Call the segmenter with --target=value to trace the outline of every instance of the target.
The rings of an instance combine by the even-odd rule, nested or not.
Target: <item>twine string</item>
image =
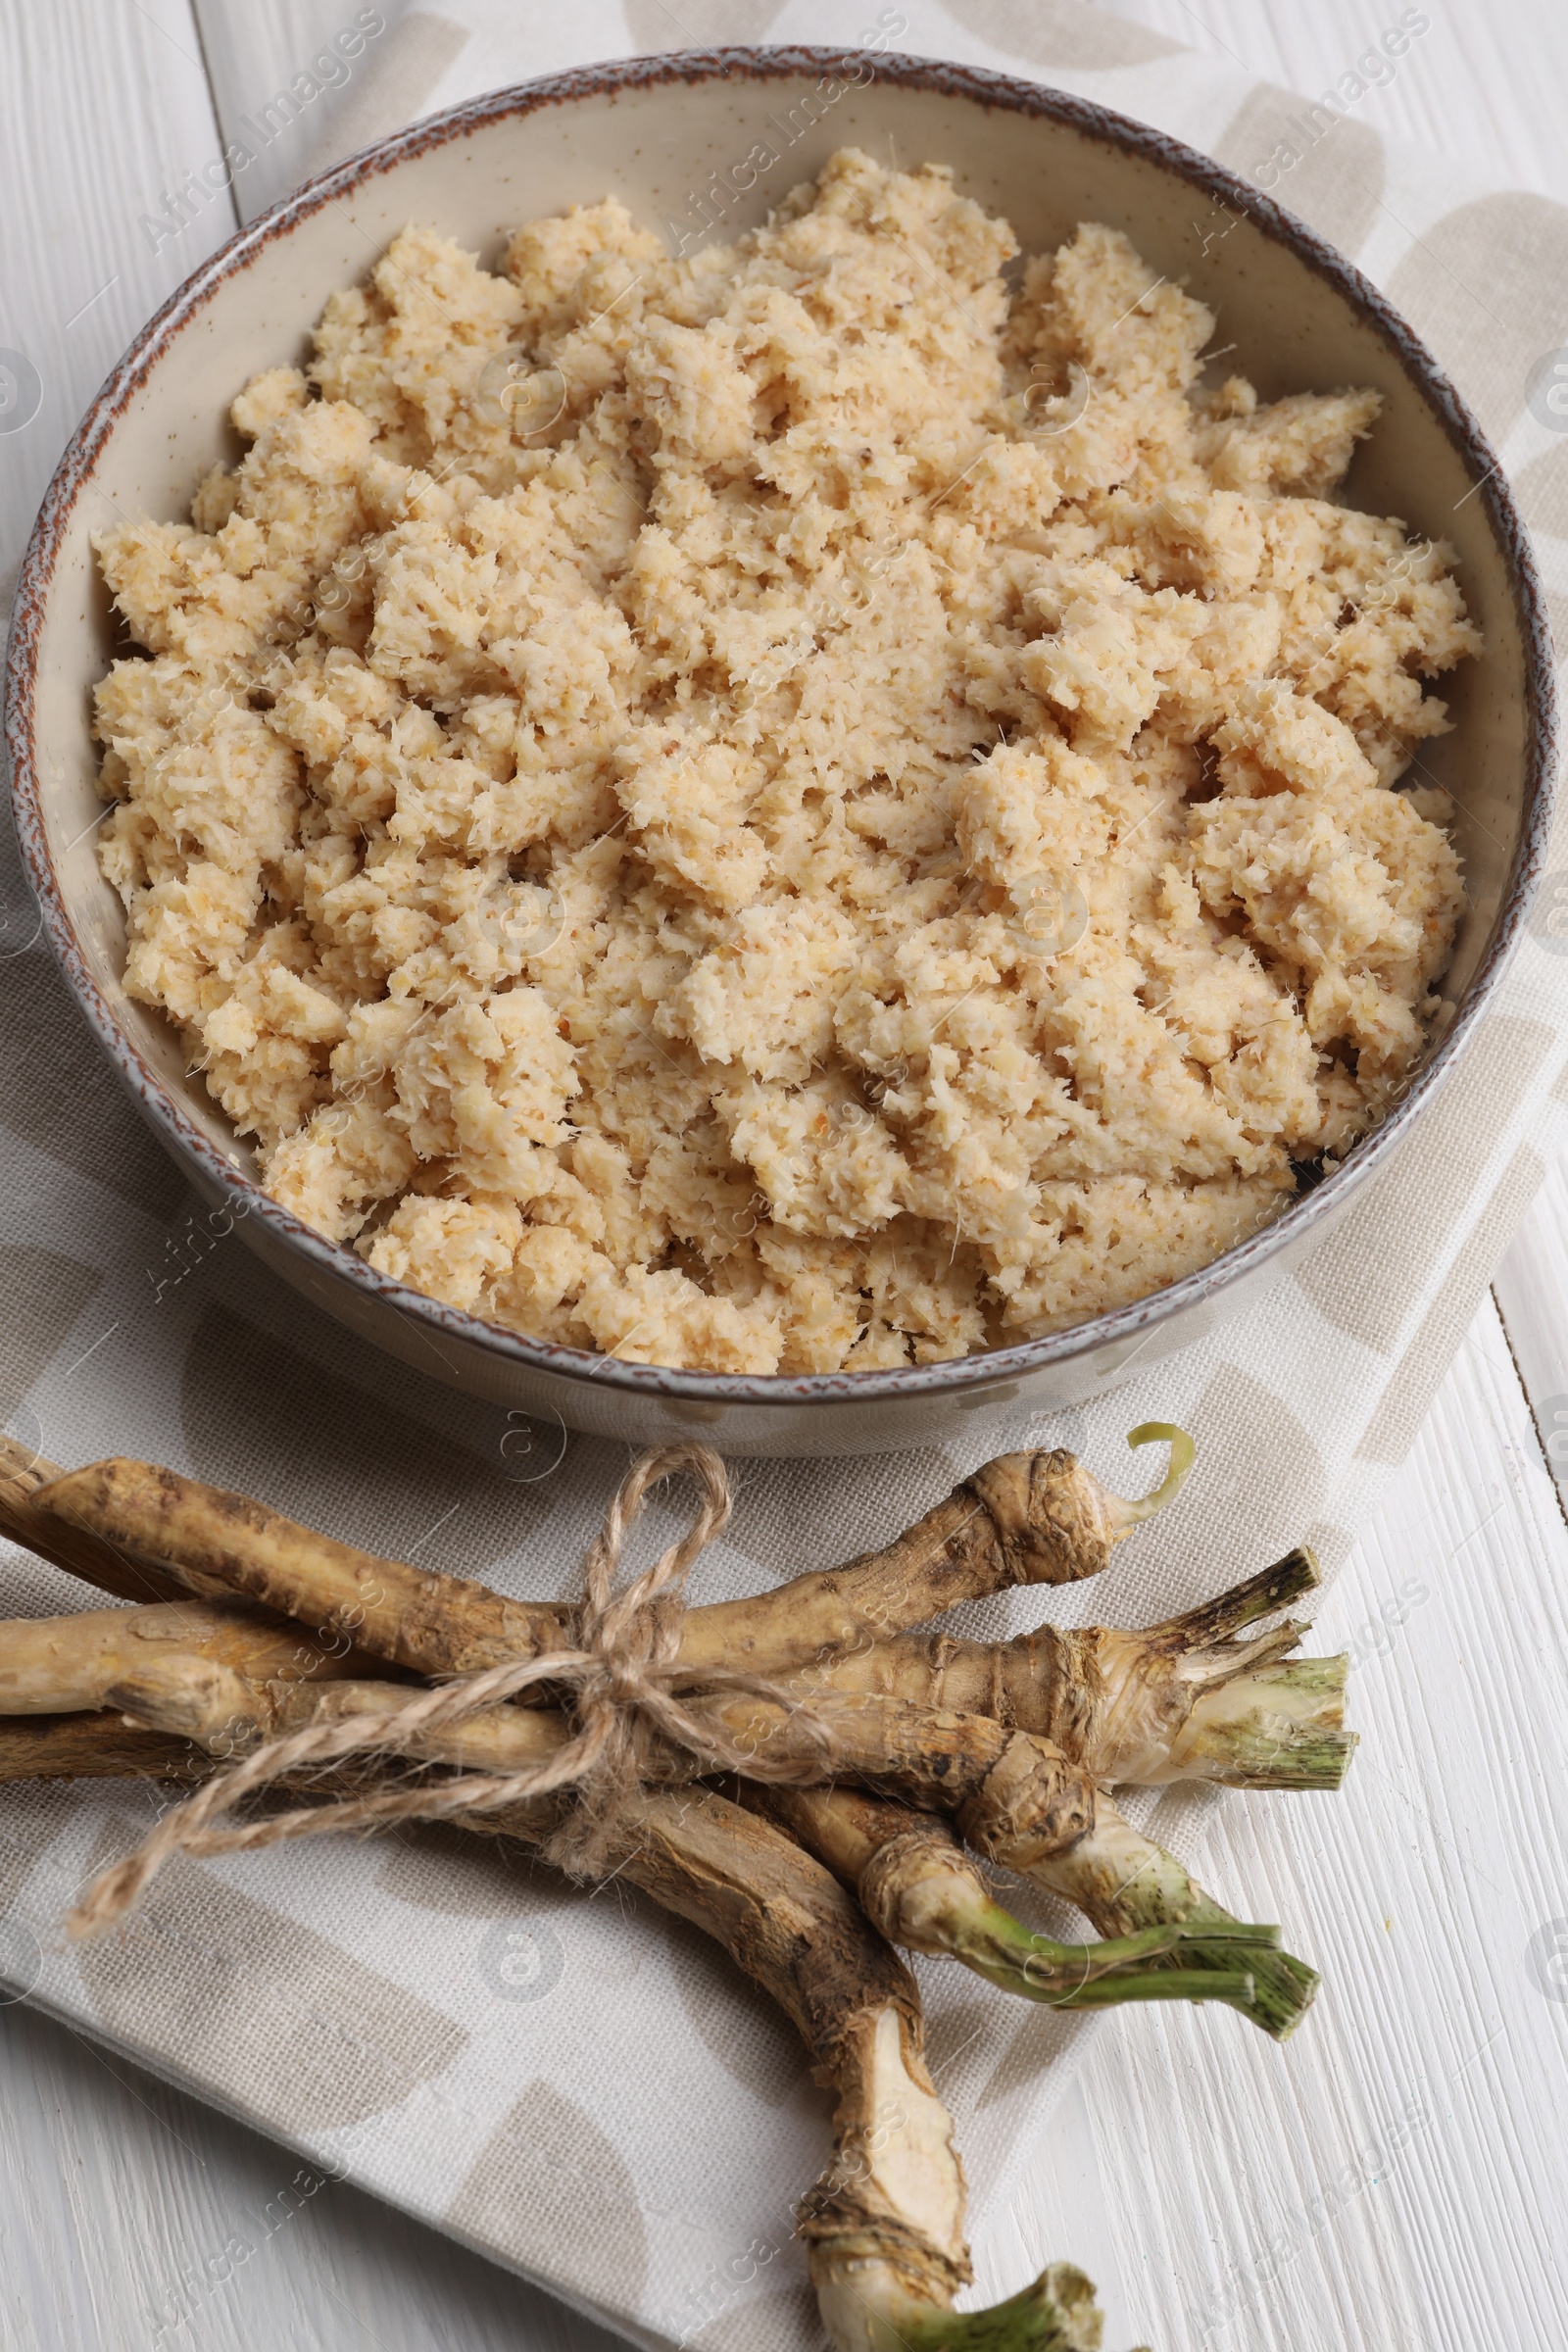
[[[830,1779],[837,1746],[831,1729],[808,1704],[764,1678],[734,1670],[683,1667],[678,1662],[686,1582],[696,1560],[728,1522],[732,1498],[723,1463],[710,1446],[685,1444],[647,1452],[634,1464],[609,1505],[603,1529],[585,1554],[577,1648],[513,1660],[416,1691],[393,1712],[343,1715],[270,1740],[167,1813],[139,1848],[96,1878],[65,1924],[73,1938],[88,1938],[122,1921],[172,1855],[208,1856],[403,1821],[453,1821],[571,1796],[544,1844],[547,1857],[579,1879],[602,1876],[627,1800],[640,1786],[654,1740],[694,1756],[706,1768],[782,1784]],[[407,1756],[433,1733],[454,1729],[544,1681],[570,1690],[572,1731],[554,1757],[505,1773],[462,1773],[411,1788],[383,1788],[245,1821],[228,1818],[243,1800],[283,1780],[347,1761]],[[624,1544],[653,1488],[684,1471],[700,1486],[701,1502],[688,1531],[624,1587],[615,1582]],[[766,1753],[682,1702],[682,1690],[752,1694],[785,1709],[785,1737]]]

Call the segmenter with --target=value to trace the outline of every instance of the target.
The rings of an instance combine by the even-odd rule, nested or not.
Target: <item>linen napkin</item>
[[[137,1784],[0,1789],[0,1980],[107,2043],[302,2151],[301,2188],[344,2172],[642,2342],[794,2352],[820,2339],[790,2210],[825,2158],[827,2109],[789,2029],[703,1939],[616,1884],[588,1896],[488,1842],[428,1830],[369,1843],[333,1840],[168,1869],[126,1939],[68,1950],[58,1925],[82,1880],[150,1828],[159,1798]],[[536,1429],[522,1452],[509,1418],[371,1351],[309,1308],[210,1219],[102,1069],[42,945],[8,845],[0,888],[0,1425],[67,1464],[120,1451],[168,1462],[368,1546],[532,1595],[564,1592],[627,1456],[613,1444]],[[846,1463],[738,1462],[736,1518],[697,1571],[697,1598],[735,1595],[887,1540],[1003,1444],[1070,1444],[1114,1485],[1137,1484],[1121,1435],[1143,1418],[1176,1419],[1198,1438],[1200,1466],[1179,1503],[1096,1585],[1043,1597],[1061,1621],[1142,1622],[1190,1604],[1304,1539],[1333,1575],[1409,1444],[1543,1169],[1568,1143],[1568,826],[1560,826],[1539,910],[1483,1032],[1400,1156],[1300,1270],[1157,1365],[1131,1363],[1075,1410],[908,1454]],[[907,0],[892,46],[1034,75],[1151,122],[1240,169],[1355,257],[1412,320],[1474,405],[1522,499],[1553,595],[1568,595],[1567,207],[1469,180],[1447,161],[1386,146],[1361,102],[1404,51],[1384,47],[1340,78],[1330,110],[1073,0]],[[240,187],[246,210],[400,122],[498,85],[594,59],[719,39],[844,42],[846,20],[827,6],[749,0],[590,0],[549,22],[498,0],[434,0],[389,19],[355,78]],[[922,1964],[937,2079],[956,2117],[980,2256],[1080,2050],[1083,2023],[998,1999],[958,1971]],[[73,1580],[0,1545],[0,1614],[39,1614],[92,1604]],[[245,56],[268,15],[248,12],[214,66],[225,125],[276,77],[276,52]],[[1039,1620],[1043,1596],[1030,1592],[966,1613],[988,1635]],[[314,0],[282,0],[305,58],[325,23]],[[1201,1810],[1188,1805],[1180,1842],[1200,1866]],[[680,1497],[645,1533],[664,1541]]]

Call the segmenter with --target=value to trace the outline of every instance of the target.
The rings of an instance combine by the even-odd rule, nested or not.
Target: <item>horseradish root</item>
[[[1278,1661],[1298,1642],[1303,1629],[1289,1621],[1246,1642],[1222,1638],[1211,1630],[1227,1613],[1247,1624],[1289,1597],[1317,1584],[1312,1555],[1298,1551],[1200,1611],[1139,1632],[1100,1626],[1064,1630],[1050,1626],[997,1644],[965,1641],[944,1634],[910,1634],[836,1654],[803,1669],[791,1684],[804,1694],[826,1689],[871,1692],[922,1706],[977,1713],[1050,1739],[1102,1781],[1154,1786],[1184,1778],[1254,1787],[1336,1788],[1344,1778],[1354,1743],[1344,1728],[1345,1658]]]
[[[1057,1449],[1012,1453],[986,1463],[893,1544],[829,1571],[799,1577],[761,1596],[692,1610],[683,1629],[681,1657],[695,1665],[725,1663],[775,1676],[836,1650],[886,1640],[960,1604],[1020,1585],[1064,1585],[1102,1572],[1113,1547],[1177,1492],[1191,1457],[1191,1440],[1162,1424],[1132,1432],[1129,1446],[1165,1439],[1171,1444],[1171,1467],[1153,1494],[1131,1503],[1112,1494],[1072,1453]]]
[[[1010,1866],[1080,1908],[1101,1937],[1112,1938],[1177,1923],[1195,1932],[1212,1926],[1218,1938],[1212,1943],[1190,1936],[1179,1949],[1182,1968],[1231,1973],[1237,1960],[1233,1938],[1238,1923],[1205,1893],[1177,1858],[1131,1826],[1102,1790],[1092,1826],[1081,1839],[1034,1862],[1015,1862]],[[1247,1964],[1254,1984],[1251,2001],[1234,2004],[1274,2039],[1284,2040],[1296,2030],[1315,1994],[1320,1980],[1308,1966],[1282,1949],[1250,1951]]]
[[[779,1822],[857,1894],[868,1918],[894,1943],[931,1956],[952,1957],[1004,1990],[1051,2005],[1073,2009],[1099,2008],[1131,1999],[1217,1999],[1245,2007],[1253,1997],[1248,1947],[1271,1940],[1275,1931],[1237,1926],[1234,1974],[1180,1969],[1180,1948],[1188,1931],[1173,1925],[1092,1945],[1064,1944],[1033,1933],[996,1902],[979,1871],[944,1820],[844,1786],[742,1790],[742,1801]],[[1166,1957],[1172,1965],[1162,1972],[1150,1964]]]
[[[365,1650],[413,1671],[433,1675],[466,1673],[570,1642],[564,1611],[551,1604],[510,1601],[481,1585],[371,1554],[303,1527],[260,1503],[155,1465],[118,1457],[59,1476],[39,1493],[36,1507],[74,1531],[85,1531],[117,1548],[162,1561],[188,1590],[213,1597],[239,1597],[293,1616],[327,1635],[348,1628]]]
[[[781,1831],[710,1790],[680,1796],[645,1792],[628,1811],[623,1876],[719,1941],[740,1967],[781,2006],[803,2035],[816,2079],[835,2095],[833,2158],[798,2215],[824,2324],[838,2352],[1040,2352],[1095,2343],[1092,2288],[1060,2265],[1006,2303],[973,2315],[953,2312],[953,2297],[972,2277],[963,2230],[965,2188],[950,2119],[925,2069],[923,2017],[915,1983],[834,1877]]]
[[[89,1531],[76,1527],[38,1505],[34,1498],[40,1488],[63,1475],[59,1467],[0,1433],[0,1535],[32,1551],[97,1589],[137,1603],[177,1598],[188,1589],[184,1579],[165,1568],[127,1555]]]
[[[326,1629],[347,1624],[363,1648],[427,1676],[471,1673],[506,1660],[565,1648],[573,1640],[571,1613],[564,1604],[512,1601],[472,1582],[370,1554],[305,1528],[260,1503],[154,1465],[117,1457],[59,1475],[39,1491],[34,1508],[78,1535],[162,1562],[188,1588],[205,1595],[239,1594]],[[1184,1475],[1191,1443],[1165,1425],[1148,1425],[1128,1442],[1170,1441],[1172,1466],[1152,1495],[1130,1502],[1109,1493],[1071,1453],[1050,1450],[1002,1456],[984,1465],[893,1544],[835,1570],[806,1574],[760,1597],[689,1609],[681,1625],[680,1661],[695,1668],[737,1667],[776,1676],[843,1643],[896,1633],[966,1600],[1021,1584],[1069,1582],[1102,1571],[1113,1546],[1176,1492]]]
[[[208,1777],[217,1766],[209,1752],[178,1737],[127,1726],[118,1713],[83,1712],[0,1718],[0,1785],[32,1780],[110,1778],[197,1781]]]
[[[0,1622],[0,1717],[112,1708],[162,1731],[200,1740],[205,1745],[242,1743],[265,1726],[270,1711],[258,1686],[329,1677],[348,1670],[353,1652],[338,1657],[301,1638],[299,1626],[269,1613],[242,1613],[188,1600],[98,1611],[65,1617]]]

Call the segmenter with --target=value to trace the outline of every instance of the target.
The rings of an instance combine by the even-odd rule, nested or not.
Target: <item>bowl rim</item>
[[[1177,1282],[1057,1333],[930,1364],[858,1371],[755,1374],[647,1364],[523,1336],[380,1274],[347,1247],[329,1241],[270,1198],[208,1137],[143,1057],[89,972],[57,878],[47,837],[35,735],[35,689],[43,621],[56,563],[72,514],[127,405],[185,325],[228,280],[298,223],[403,163],[509,119],[520,122],[541,109],[663,85],[822,79],[864,70],[864,49],[788,45],[699,49],[592,64],[483,94],[378,140],[284,196],[205,259],[148,320],[111,372],[68,443],[39,510],[18,576],[5,668],[4,730],[19,845],[50,944],[72,993],[121,1077],[167,1145],[224,1198],[235,1217],[254,1217],[286,1250],[407,1316],[446,1363],[443,1336],[538,1375],[662,1399],[781,1408],[962,1395],[1118,1348],[1118,1370],[1161,1323],[1210,1298],[1323,1223],[1393,1154],[1481,1024],[1521,936],[1547,848],[1556,767],[1554,666],[1544,602],[1528,535],[1499,465],[1471,410],[1419,337],[1355,265],[1263,191],[1181,140],[1095,102],[1016,75],[898,53],[876,53],[875,79],[1045,121],[1164,169],[1225,208],[1238,211],[1328,283],[1379,333],[1469,469],[1506,564],[1525,655],[1528,729],[1523,824],[1492,934],[1461,1007],[1401,1100],[1339,1166],[1271,1223]]]

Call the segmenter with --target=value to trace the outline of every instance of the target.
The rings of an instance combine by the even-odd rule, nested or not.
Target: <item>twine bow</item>
[[[681,1445],[646,1453],[633,1466],[609,1505],[603,1530],[585,1555],[577,1647],[504,1663],[416,1692],[395,1712],[349,1715],[270,1740],[169,1813],[137,1850],[97,1877],[66,1924],[73,1937],[92,1936],[122,1919],[172,1853],[204,1856],[399,1821],[454,1820],[571,1792],[573,1800],[543,1850],[576,1878],[602,1876],[623,1802],[641,1782],[654,1738],[698,1759],[704,1768],[783,1784],[830,1779],[835,1744],[829,1726],[792,1694],[760,1676],[677,1663],[686,1580],[696,1560],[728,1521],[732,1500],[723,1463],[707,1446]],[[272,1785],[350,1758],[401,1756],[437,1730],[449,1730],[546,1681],[571,1690],[572,1734],[548,1761],[504,1774],[461,1773],[411,1788],[384,1788],[237,1824],[224,1819],[241,1800]],[[618,1590],[615,1581],[624,1543],[653,1487],[685,1470],[697,1481],[703,1497],[690,1529],[644,1573]],[[786,1708],[786,1737],[766,1753],[731,1736],[718,1721],[682,1703],[679,1692],[697,1688],[750,1694]]]

